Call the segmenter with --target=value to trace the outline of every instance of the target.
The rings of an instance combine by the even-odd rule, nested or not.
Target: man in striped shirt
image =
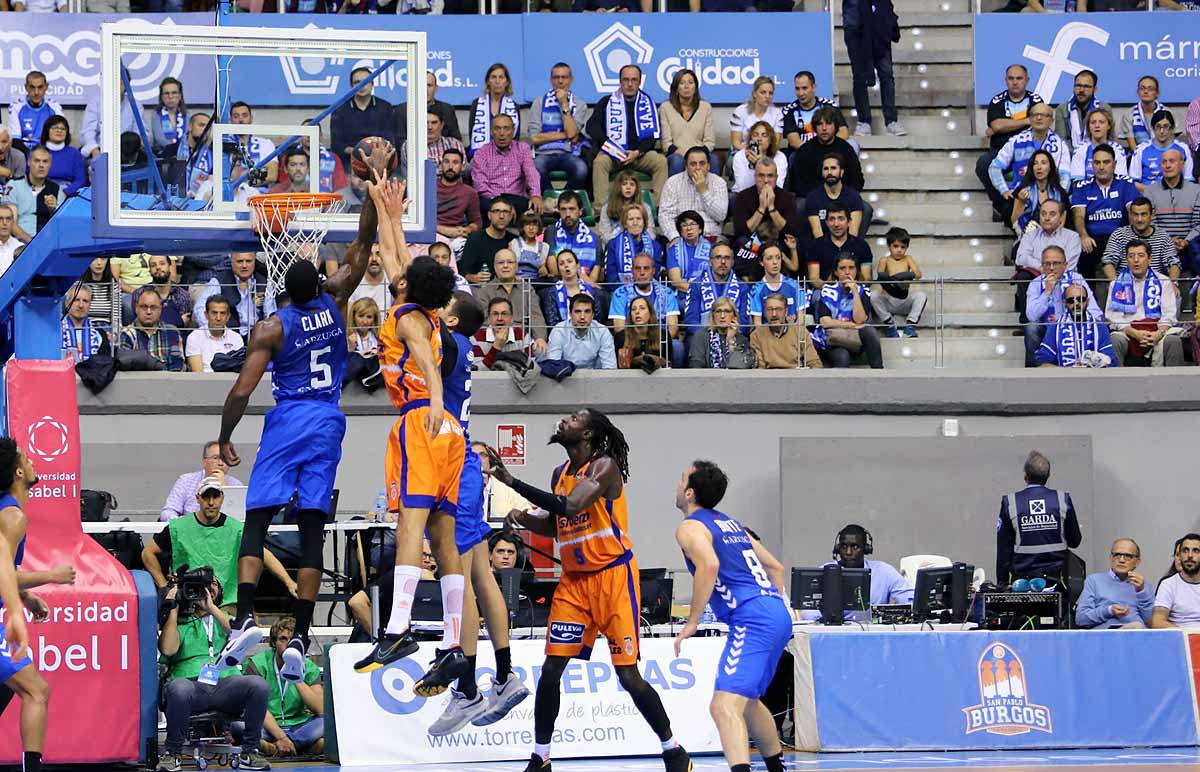
[[[1155,226],[1161,229],[1171,240],[1183,267],[1197,269],[1196,261],[1200,253],[1200,199],[1200,186],[1183,178],[1184,159],[1182,153],[1172,148],[1162,155],[1163,178],[1145,187],[1144,195],[1153,205]]]
[[[1117,229],[1109,237],[1102,262],[1102,269],[1108,281],[1113,281],[1126,266],[1126,247],[1133,239],[1140,239],[1150,246],[1150,266],[1155,272],[1168,275],[1172,282],[1177,282],[1181,270],[1180,261],[1173,243],[1165,230],[1157,227],[1153,223],[1154,207],[1146,197],[1138,197],[1129,206],[1130,224]]]

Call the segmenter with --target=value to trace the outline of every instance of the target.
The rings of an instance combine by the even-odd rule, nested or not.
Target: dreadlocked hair
[[[614,426],[608,417],[599,411],[588,407],[589,427],[593,432],[594,458],[601,456],[609,456],[617,465],[623,481],[629,481],[629,465],[628,460],[629,446],[622,432]]]

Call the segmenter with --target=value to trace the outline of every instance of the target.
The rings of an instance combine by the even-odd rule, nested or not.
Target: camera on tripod
[[[234,160],[235,164],[240,164],[247,172],[246,182],[249,186],[258,188],[266,185],[268,172],[266,168],[255,167],[253,162],[246,150],[245,146],[234,136],[227,135],[222,138],[222,152]]]

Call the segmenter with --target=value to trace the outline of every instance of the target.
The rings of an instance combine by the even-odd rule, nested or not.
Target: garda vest
[[[1006,495],[1007,513],[1015,534],[1014,555],[1038,555],[1066,551],[1068,547],[1065,538],[1065,520],[1067,512],[1066,493],[1041,486],[1032,486],[1015,493]]]

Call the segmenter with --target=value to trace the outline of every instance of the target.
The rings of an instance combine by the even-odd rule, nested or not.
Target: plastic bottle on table
[[[714,624],[716,620],[715,614],[712,609],[711,604],[706,604],[703,612],[700,618],[700,626]]]

